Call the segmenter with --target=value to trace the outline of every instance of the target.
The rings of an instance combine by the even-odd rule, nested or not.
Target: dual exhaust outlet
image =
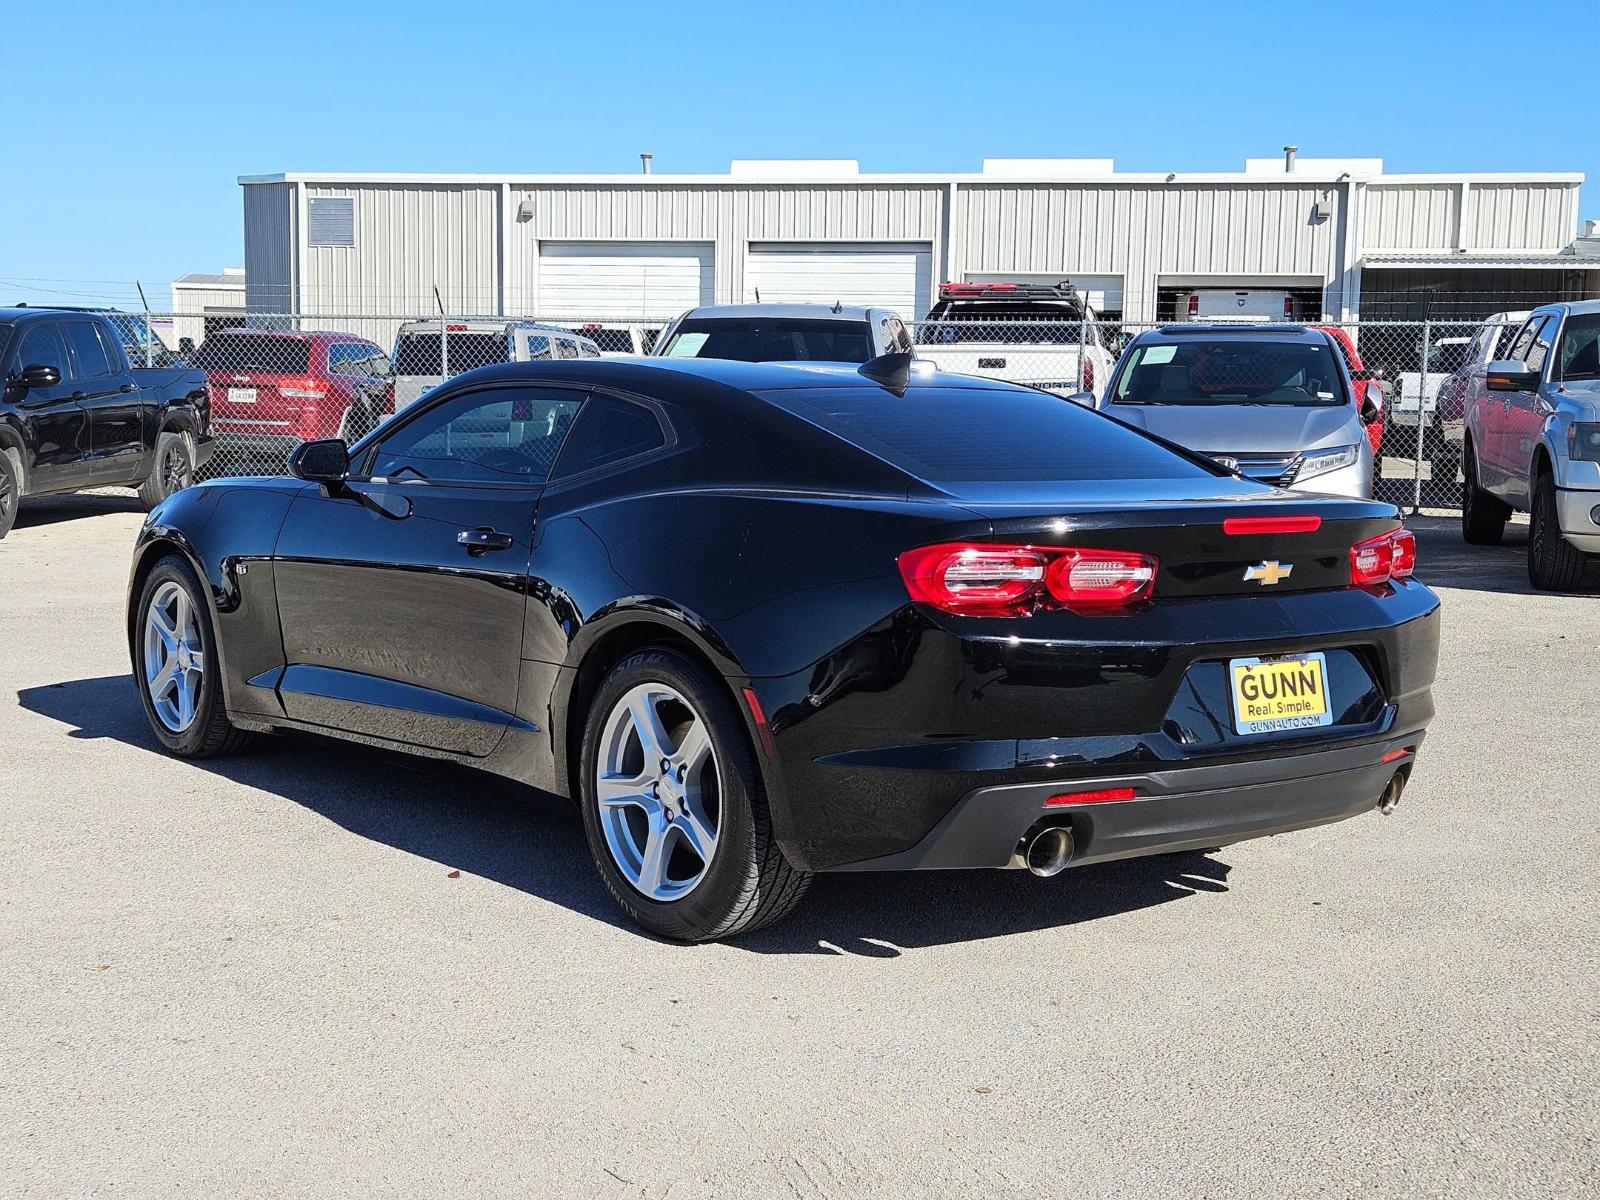
[[[1041,826],[1024,837],[1013,860],[1013,865],[1022,866],[1035,876],[1051,877],[1060,873],[1070,865],[1076,849],[1074,837],[1070,825],[1058,824]],[[1381,793],[1376,806],[1378,812],[1385,815],[1391,814],[1397,807],[1408,780],[1409,769],[1403,769],[1396,772],[1389,780]]]

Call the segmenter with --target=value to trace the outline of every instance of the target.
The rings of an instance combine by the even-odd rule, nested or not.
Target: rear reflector
[[[1044,800],[1044,807],[1052,807],[1125,801],[1134,799],[1136,795],[1135,789],[1131,787],[1118,787],[1056,794]]]
[[[753,688],[747,686],[741,690],[757,732],[763,753],[770,760],[776,758],[774,739],[765,714],[758,697]]]
[[[1284,533],[1305,533],[1318,531],[1323,520],[1318,514],[1276,517],[1245,517],[1224,519],[1223,532],[1229,535],[1242,535]]]
[[[1379,762],[1386,764],[1397,761],[1408,756],[1413,752],[1413,748],[1409,747],[1405,747],[1390,751],[1384,754]]]
[[[1098,609],[1122,607],[1147,599],[1153,591],[1158,562],[1154,557],[1126,551],[980,543],[944,543],[905,551],[896,560],[911,599],[943,611],[972,616],[1024,616],[1040,610],[1064,607]]]

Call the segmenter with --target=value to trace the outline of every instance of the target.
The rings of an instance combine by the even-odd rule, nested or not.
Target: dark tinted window
[[[1006,302],[972,301],[940,301],[929,313],[921,328],[918,340],[924,344],[946,344],[964,342],[1004,342],[1022,344],[1078,344],[1083,334],[1083,308],[1075,302],[1060,301]]]
[[[459,482],[542,482],[549,474],[586,393],[562,389],[506,387],[477,391],[446,401],[403,425],[378,446],[370,471],[371,476]]]
[[[570,330],[575,334],[593,341],[602,353],[635,354],[631,330],[627,328],[610,328],[599,326],[587,326]]]
[[[306,374],[309,369],[310,343],[303,338],[230,331],[214,335],[205,341],[195,355],[194,365],[202,370],[221,371],[251,371],[262,373]]]
[[[1046,394],[1023,390],[944,387],[911,388],[903,398],[877,387],[842,387],[830,389],[799,389],[764,393],[768,400],[839,435],[878,456],[930,482],[971,481],[1053,481],[1205,477],[1208,472],[1129,429],[1070,402]]]
[[[679,324],[662,352],[666,356],[761,362],[799,361],[865,363],[873,355],[870,327],[863,321],[770,318],[727,318],[688,319]]]
[[[386,355],[375,346],[367,343],[346,342],[329,344],[327,352],[329,370],[340,374],[381,377],[388,375],[389,363]]]
[[[435,376],[444,374],[444,355],[447,350],[451,375],[480,366],[509,362],[508,339],[504,333],[448,332],[446,346],[441,346],[441,335],[437,332],[404,333],[397,339],[393,369],[397,375]]]
[[[54,324],[30,323],[24,327],[16,357],[16,364],[19,370],[31,366],[53,366],[59,371],[63,381],[72,379],[72,372],[68,360],[64,343]]]
[[[1231,335],[1212,339],[1144,342],[1127,351],[1126,365],[1118,375],[1113,402],[1117,404],[1197,406],[1243,404],[1301,406],[1342,404],[1342,383],[1334,356],[1326,342],[1307,343],[1283,339],[1252,338]]]
[[[1600,379],[1600,313],[1569,316],[1561,333],[1561,347],[1558,355],[1557,370],[1552,377],[1559,381],[1568,381]]]
[[[610,400],[599,415],[595,433],[576,469],[589,469],[636,456],[660,447],[666,442],[655,414],[635,404]]]
[[[1541,371],[1549,354],[1551,339],[1557,323],[1556,318],[1547,318],[1535,332],[1532,344],[1527,353],[1525,360],[1529,369],[1536,372]]]
[[[112,358],[103,344],[94,322],[79,320],[63,322],[63,330],[75,359],[78,378],[91,379],[108,377],[115,373]]]

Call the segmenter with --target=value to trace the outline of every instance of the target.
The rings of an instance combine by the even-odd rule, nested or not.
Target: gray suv
[[[1375,463],[1365,426],[1380,415],[1374,401],[1358,401],[1342,359],[1331,337],[1320,329],[1282,326],[1184,324],[1141,333],[1126,348],[1097,407],[1118,419],[1206,455],[1242,475],[1280,487],[1358,498],[1371,498]]]
[[[1467,396],[1463,448],[1463,538],[1471,544],[1498,544],[1513,509],[1531,513],[1528,558],[1529,581],[1540,590],[1570,590],[1581,586],[1586,568],[1600,559],[1600,300],[1549,305],[1533,310],[1512,341],[1504,358],[1488,363],[1481,386]]]

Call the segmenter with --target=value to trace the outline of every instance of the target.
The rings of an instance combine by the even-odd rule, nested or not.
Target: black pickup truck
[[[11,530],[20,497],[116,486],[137,487],[141,501],[149,508],[192,482],[213,451],[205,373],[183,364],[146,367],[130,365],[122,336],[106,315],[81,311],[15,308],[0,311],[0,538]]]

